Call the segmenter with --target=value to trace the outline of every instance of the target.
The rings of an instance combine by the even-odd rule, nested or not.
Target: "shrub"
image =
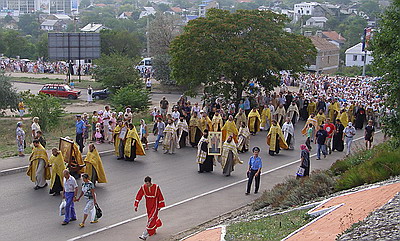
[[[60,99],[55,97],[43,94],[33,95],[29,91],[22,94],[23,98],[28,109],[30,113],[33,117],[39,117],[39,122],[41,129],[47,131],[58,126],[61,117],[63,113],[63,108],[62,108]]]
[[[343,190],[351,188],[368,183],[373,183],[385,180],[393,176],[400,175],[400,150],[395,151],[391,150],[377,151],[375,150],[376,155],[372,159],[361,164],[353,167],[348,170],[339,178],[334,188],[338,191]]]
[[[18,95],[16,90],[13,86],[11,82],[9,77],[5,76],[4,73],[0,73],[0,110],[7,110],[5,109],[15,110],[17,109],[18,99]]]
[[[271,190],[265,191],[261,197],[254,202],[253,207],[255,209],[260,209],[267,206],[285,208],[300,205],[315,198],[325,196],[331,193],[335,184],[335,180],[331,177],[331,173],[327,171],[316,170],[312,172],[310,176],[305,178],[297,179],[294,177],[289,177],[282,183],[275,185]]]
[[[132,85],[127,86],[116,91],[116,93],[112,96],[111,100],[113,107],[115,107],[117,111],[124,111],[125,107],[130,106],[133,112],[137,112],[142,111],[147,109],[149,105],[149,92],[143,89],[137,88]]]

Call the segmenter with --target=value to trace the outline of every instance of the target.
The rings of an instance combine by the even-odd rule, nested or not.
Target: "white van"
[[[143,58],[140,63],[136,66],[136,70],[137,68],[140,72],[144,72],[147,69],[152,69],[152,58]]]

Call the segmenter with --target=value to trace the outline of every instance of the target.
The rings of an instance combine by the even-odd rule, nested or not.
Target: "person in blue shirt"
[[[252,151],[253,151],[253,156],[250,157],[249,163],[249,167],[247,173],[248,178],[247,191],[245,194],[248,195],[250,194],[251,187],[254,176],[255,178],[255,192],[253,193],[257,194],[259,189],[260,184],[260,180],[262,165],[262,161],[260,157],[258,156],[260,151],[260,147],[254,147]]]
[[[248,97],[246,97],[243,104],[244,104],[244,108],[246,115],[248,115],[251,109],[251,105],[250,101]]]
[[[83,134],[86,128],[86,126],[84,122],[81,118],[81,115],[77,115],[76,118],[76,142],[79,146],[80,151],[82,154],[84,146],[83,139]]]

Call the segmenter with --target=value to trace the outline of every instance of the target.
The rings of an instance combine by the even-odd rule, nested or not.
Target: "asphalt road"
[[[166,155],[161,151],[155,152],[149,149],[146,156],[137,158],[136,162],[127,162],[118,160],[112,155],[102,157],[103,162],[108,180],[108,184],[99,184],[96,189],[99,204],[103,210],[104,216],[98,224],[89,224],[81,230],[78,226],[79,220],[81,220],[84,201],[75,204],[78,217],[78,222],[65,226],[61,226],[62,217],[58,216],[58,207],[62,198],[48,195],[48,188],[34,191],[33,186],[28,177],[23,173],[1,176],[0,189],[2,193],[0,200],[1,205],[0,214],[0,234],[1,240],[67,240],[134,217],[144,214],[144,202],[142,202],[138,213],[133,212],[132,206],[136,192],[142,183],[145,176],[150,175],[155,183],[159,184],[166,200],[167,206],[240,181],[244,180],[250,153],[239,155],[245,164],[236,166],[232,176],[228,177],[223,176],[219,164],[214,169],[214,173],[197,174],[198,165],[195,163],[196,149],[188,147],[177,151],[175,155]],[[226,202],[224,196],[216,197],[222,199],[222,207],[207,207],[207,201],[213,196],[205,196],[189,202],[179,207],[179,211],[184,212],[189,215],[186,219],[174,219],[173,215],[181,215],[174,211],[175,207],[168,210],[170,219],[167,223],[175,226],[166,226],[154,240],[161,240],[201,222],[233,209],[256,198],[256,195],[244,196],[244,188],[230,189],[229,196],[236,198],[240,202]],[[267,148],[265,144],[266,131],[261,133],[251,139],[251,146],[260,146],[262,150],[261,155],[264,165],[263,171],[268,171],[299,159],[298,145],[305,142],[299,133],[303,123],[299,123],[296,129],[297,135],[296,151],[282,151],[279,156],[271,157],[267,154]],[[274,183],[282,181],[286,175],[294,175],[299,165],[295,164],[267,175],[271,180],[263,177],[261,183],[261,191],[271,188]],[[112,230],[88,238],[99,240],[136,240],[137,236],[126,237],[117,236]],[[344,155],[343,153],[335,153],[328,158],[332,161],[316,161],[313,157],[311,164],[312,168],[328,167],[331,162]],[[131,222],[137,224],[140,230],[129,230],[129,234],[140,234],[145,224],[144,219]],[[195,209],[200,212],[198,215],[190,216],[189,209]],[[115,230],[121,229],[128,232],[124,226],[119,226]],[[356,137],[364,135],[359,131]],[[216,193],[224,194],[224,190]]]

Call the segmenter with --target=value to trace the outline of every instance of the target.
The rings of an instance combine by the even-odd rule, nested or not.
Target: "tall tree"
[[[400,20],[400,0],[394,0],[381,17],[380,28],[375,34],[373,38],[372,45],[373,66],[375,70],[382,78],[378,81],[376,85],[381,95],[386,97],[385,105],[395,110],[394,115],[391,115],[386,121],[386,126],[392,135],[396,137],[400,137],[400,117],[398,114],[400,111],[399,102],[400,104],[400,46],[400,30],[399,26]]]
[[[285,24],[288,20],[284,15],[276,14],[270,11],[246,10],[239,10],[234,13],[227,11],[215,9],[210,9],[206,18],[200,18],[190,21],[184,29],[184,33],[177,37],[171,44],[172,65],[172,74],[179,84],[185,85],[190,88],[187,94],[195,95],[195,88],[201,85],[205,86],[205,94],[213,96],[222,96],[237,102],[242,98],[243,92],[249,91],[249,83],[252,81],[269,91],[278,84],[279,71],[286,70],[294,72],[303,71],[304,67],[308,64],[307,60],[315,57],[316,51],[310,40],[304,36],[292,34],[284,31]]]
[[[2,111],[7,109],[14,110],[16,109],[18,101],[18,95],[16,89],[13,87],[9,77],[5,76],[2,72],[0,75],[0,110]]]
[[[149,37],[150,47],[153,58],[153,65],[155,78],[161,81],[162,84],[175,84],[175,80],[171,80],[170,74],[171,72],[169,64],[171,58],[168,52],[169,52],[170,45],[173,39],[180,34],[181,30],[180,22],[180,18],[176,16],[168,14],[157,14],[152,22],[151,22],[149,30]]]
[[[25,34],[34,36],[36,39],[40,33],[40,29],[39,31],[40,26],[39,19],[39,15],[37,14],[22,14],[19,18],[18,25],[19,29]]]
[[[135,58],[140,56],[141,44],[138,37],[135,33],[131,33],[127,31],[103,30],[101,33],[101,52],[106,55],[115,54],[124,55],[131,58]]]

